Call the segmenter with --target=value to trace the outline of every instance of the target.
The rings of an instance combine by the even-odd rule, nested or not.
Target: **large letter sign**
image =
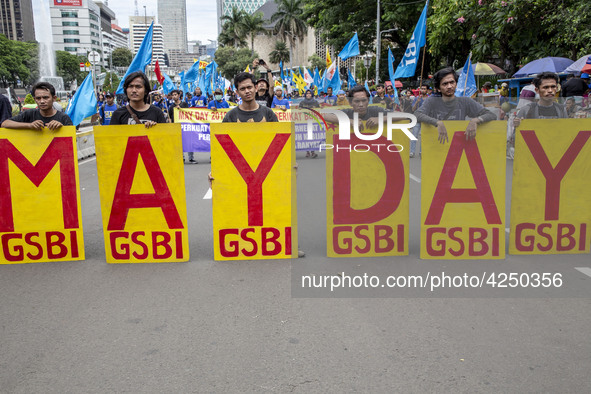
[[[126,126],[102,126],[95,136],[99,185],[107,261],[109,263],[164,262],[188,261],[189,257],[184,176],[180,127],[178,124],[160,124],[149,129],[142,125]]]
[[[505,165],[506,124],[502,122],[492,122],[479,126],[475,140],[467,141],[464,132],[468,123],[464,121],[445,121],[450,143],[440,144],[437,139],[437,129],[423,123],[422,135],[423,154],[422,169],[421,239],[421,259],[502,259],[505,255]]]
[[[54,261],[83,260],[84,256],[77,158],[74,127],[63,127],[56,131],[40,131],[0,129],[0,264],[28,263]]]
[[[212,192],[214,239],[214,256],[216,260],[241,260],[290,258],[297,255],[297,226],[294,142],[290,123],[223,123],[211,125],[212,135],[212,174],[214,178]]]
[[[409,195],[408,174],[409,158],[408,150],[409,142],[408,137],[398,130],[393,133],[391,141],[386,138],[386,130],[374,140],[368,141],[351,134],[350,139],[341,139],[335,128],[329,128],[326,146],[332,146],[327,152],[326,161],[327,177],[327,256],[332,257],[348,257],[408,255]],[[368,134],[376,134],[375,130],[369,130]]]
[[[573,119],[553,120],[524,120],[516,132],[515,157],[513,174],[511,213],[510,254],[546,254],[589,253],[591,236],[591,119]]]

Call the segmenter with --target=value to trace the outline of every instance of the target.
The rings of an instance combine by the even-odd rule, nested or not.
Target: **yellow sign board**
[[[475,140],[467,141],[464,131],[468,125],[467,121],[444,121],[450,141],[442,145],[438,141],[438,132],[436,128],[426,124],[422,124],[421,241],[421,259],[501,259],[505,257],[505,236],[506,122],[494,121],[479,126]]]
[[[212,174],[214,178],[212,192],[214,243],[214,256],[216,260],[242,260],[291,258],[297,256],[297,221],[294,140],[290,123],[227,123],[211,125],[212,136],[211,140]]]
[[[387,139],[385,129],[382,136],[370,141],[362,140],[354,134],[349,134],[349,139],[341,139],[337,127],[328,127],[326,154],[327,226],[327,256],[332,257],[358,257],[408,255],[409,199],[409,139],[401,130],[394,130],[391,141]],[[377,130],[368,130],[368,134],[375,134]]]
[[[147,130],[144,125],[104,126],[95,130],[95,138],[99,187],[107,263],[175,262],[188,261],[189,253],[186,213],[186,204],[180,124],[159,124]]]
[[[516,137],[511,206],[511,226],[509,250],[511,254],[564,254],[589,253],[591,241],[591,185],[589,181],[591,174],[591,119],[545,119],[543,120],[523,120],[515,134]]]
[[[81,213],[75,127],[62,127],[57,131],[51,131],[46,128],[41,131],[0,129],[0,264],[10,264],[58,261],[85,260]]]

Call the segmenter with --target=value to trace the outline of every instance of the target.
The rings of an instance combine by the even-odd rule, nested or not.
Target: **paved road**
[[[325,259],[325,211],[324,159],[299,159],[299,237],[307,258],[290,261],[213,262],[211,201],[202,199],[207,190],[206,176],[210,164],[185,165],[191,262],[171,264],[111,265],[105,264],[95,160],[80,163],[86,262],[0,266],[0,393],[62,393],[317,392],[468,392],[472,393],[537,392],[583,393],[591,387],[590,301],[591,278],[574,267],[591,267],[590,256],[510,257],[503,261],[471,262],[427,262],[418,259],[420,164],[417,158],[411,161],[411,229],[411,256],[397,259]],[[482,295],[461,291],[430,297],[427,291],[409,293],[413,298],[383,294],[378,298],[347,293],[331,298],[301,298],[297,275],[315,272],[337,273],[341,271],[383,274],[412,274],[427,270],[453,272],[495,270],[563,273],[568,284],[587,291],[575,293],[546,291],[541,296],[523,293]]]

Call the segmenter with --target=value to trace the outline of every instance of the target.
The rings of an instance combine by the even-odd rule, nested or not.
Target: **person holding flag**
[[[110,125],[123,125],[144,124],[147,129],[159,123],[167,123],[166,117],[161,109],[153,105],[149,105],[149,95],[151,90],[149,81],[145,74],[141,71],[136,71],[128,75],[125,79],[123,85],[123,89],[129,101],[127,106],[118,109],[113,113]]]
[[[196,87],[194,91],[194,94],[190,102],[190,107],[197,108],[207,108],[207,102],[208,104],[207,98],[203,95],[200,87]]]
[[[31,91],[38,108],[24,111],[18,115],[5,120],[1,125],[2,128],[18,129],[23,129],[42,130],[45,126],[50,130],[56,130],[64,126],[71,126],[73,123],[69,116],[62,111],[58,111],[54,108],[53,103],[57,99],[54,86],[46,82],[39,82],[32,87]]]
[[[113,93],[107,92],[105,96],[106,102],[100,106],[99,112],[101,125],[110,125],[111,118],[113,114],[119,107],[115,101],[114,102],[114,98]]]
[[[225,101],[222,90],[218,88],[214,91],[214,100],[211,100],[208,105],[208,108],[213,110],[215,111],[218,109],[229,108],[229,104]]]

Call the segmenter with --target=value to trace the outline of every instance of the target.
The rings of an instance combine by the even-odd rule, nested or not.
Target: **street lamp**
[[[380,32],[379,29],[379,20],[378,23],[378,35],[376,51],[376,76],[375,80],[376,86],[379,82],[379,62],[381,47],[381,35],[385,33],[390,32],[397,30],[396,28],[392,29],[388,29]]]
[[[366,82],[368,79],[368,74],[369,68],[371,64],[371,56],[368,54],[366,54],[363,58],[365,69],[366,67]]]

